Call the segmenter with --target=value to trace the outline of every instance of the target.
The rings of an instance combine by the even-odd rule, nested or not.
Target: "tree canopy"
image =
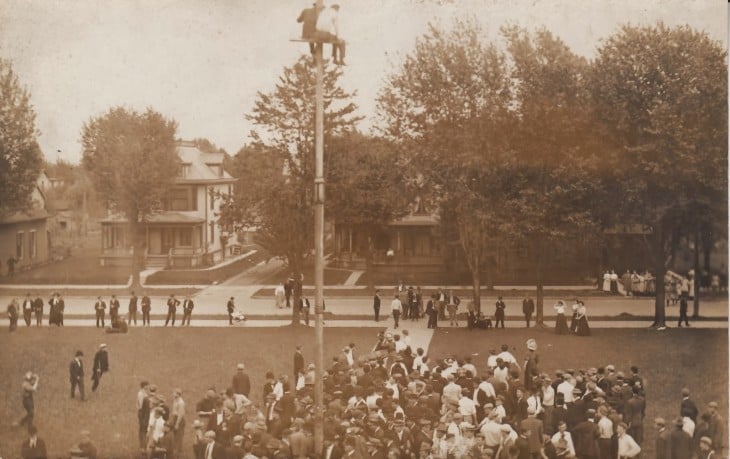
[[[176,122],[149,108],[142,113],[123,107],[113,107],[105,114],[91,119],[84,124],[82,131],[83,165],[89,173],[96,190],[112,211],[124,216],[129,224],[130,244],[133,250],[133,283],[139,285],[140,250],[142,246],[139,231],[139,224],[155,211],[160,209],[162,200],[171,190],[178,175],[180,164],[175,143]]]
[[[625,222],[642,225],[648,232],[646,239],[657,277],[662,280],[667,268],[672,265],[679,238],[698,230],[696,223],[726,215],[727,201],[727,57],[723,47],[703,33],[684,26],[671,28],[661,24],[649,27],[626,26],[605,41],[594,64],[590,82],[597,118],[604,125],[608,135],[603,139],[608,147],[609,170],[618,171],[614,179],[618,185],[615,201]],[[664,326],[664,296],[663,283],[658,281],[655,311],[655,326]]]
[[[0,58],[0,197],[0,219],[19,211],[28,211],[31,207],[31,194],[36,184],[43,162],[42,154],[36,140],[39,133],[35,126],[35,113],[30,101],[30,94],[20,83],[10,61]]]

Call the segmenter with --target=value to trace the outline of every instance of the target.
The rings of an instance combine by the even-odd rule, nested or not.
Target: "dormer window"
[[[179,176],[180,178],[184,178],[188,177],[190,173],[191,163],[182,163],[180,169]]]
[[[223,176],[223,173],[222,164],[210,163],[206,163],[206,164],[216,176],[221,177]]]

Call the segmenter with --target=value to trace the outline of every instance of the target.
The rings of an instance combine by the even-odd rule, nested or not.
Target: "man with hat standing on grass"
[[[32,372],[26,372],[22,386],[23,391],[22,400],[23,407],[26,411],[26,415],[21,419],[19,423],[15,423],[14,425],[23,425],[27,424],[29,427],[33,425],[34,415],[34,394],[37,390],[38,386],[39,377]]]
[[[242,362],[237,365],[237,371],[234,375],[232,379],[232,386],[235,394],[241,394],[248,398],[250,391],[250,380],[249,376],[245,372],[245,366]]]
[[[107,349],[107,345],[105,343],[101,343],[99,350],[96,353],[94,357],[92,380],[93,380],[92,388],[92,392],[95,392],[99,385],[100,380],[103,374],[104,373],[109,371],[109,365]]]
[[[692,442],[692,438],[683,428],[684,423],[682,417],[676,419],[674,423],[675,427],[673,431],[670,433],[669,440],[669,447],[668,451],[670,452],[669,458],[673,459],[691,459],[693,451]]]
[[[76,350],[75,357],[70,363],[69,368],[71,388],[71,398],[75,398],[75,392],[77,387],[78,387],[81,399],[83,401],[85,400],[84,383],[84,371],[82,359],[84,353],[80,350]]]
[[[712,449],[713,442],[711,438],[704,436],[700,438],[700,451],[698,455],[698,459],[714,459],[716,456],[716,452]],[[718,457],[722,457],[721,455],[717,455]]]
[[[696,423],[697,417],[699,412],[697,407],[693,400],[690,397],[690,389],[686,387],[682,389],[682,399],[680,407],[680,417],[689,417],[692,421]]]
[[[670,459],[670,449],[669,451],[670,443],[670,431],[666,427],[666,421],[660,417],[659,418],[655,418],[654,423],[656,430],[655,455],[656,459]]]
[[[718,412],[718,403],[712,400],[708,405],[708,413],[710,416],[709,428],[710,426],[710,438],[712,442],[711,446],[713,447],[714,451],[719,457],[723,457],[724,442],[726,438],[725,429],[725,422]]]

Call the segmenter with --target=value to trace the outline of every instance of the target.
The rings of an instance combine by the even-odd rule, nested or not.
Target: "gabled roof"
[[[190,143],[186,142],[180,142],[176,148],[179,157],[182,163],[188,165],[185,176],[177,179],[177,183],[181,184],[188,183],[231,183],[235,181],[224,169],[220,175],[209,166],[209,164],[220,165],[222,170],[224,155],[221,153],[205,153]]]
[[[26,213],[22,212],[17,212],[1,220],[0,221],[0,225],[12,224],[16,223],[32,221],[36,220],[40,220],[48,218],[51,215],[44,209],[35,208]]]

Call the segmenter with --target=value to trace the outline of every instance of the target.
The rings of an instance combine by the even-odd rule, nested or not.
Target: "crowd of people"
[[[120,302],[116,294],[112,294],[108,303],[99,295],[93,305],[93,310],[97,328],[103,328],[110,333],[127,333],[130,325],[138,326],[138,313],[140,313],[142,326],[150,326],[150,318],[152,307],[152,302],[149,296],[145,295],[140,300],[132,290],[129,297],[128,312],[126,317],[120,313]],[[44,301],[39,295],[34,299],[29,292],[21,302],[16,298],[11,299],[6,311],[9,319],[9,331],[15,331],[21,316],[29,328],[34,321],[35,326],[41,326],[44,319]],[[181,302],[174,293],[169,295],[165,303],[166,311],[164,326],[174,326],[179,316],[178,311],[182,313],[180,325],[185,326],[190,326],[192,316],[195,304],[191,297],[186,295]],[[49,308],[48,325],[64,326],[65,301],[57,291],[48,301]],[[247,319],[245,315],[236,309],[235,298],[231,296],[226,305],[230,325]],[[108,307],[109,327],[106,325]]]
[[[182,457],[201,459],[325,458],[492,459],[615,459],[638,458],[645,445],[645,411],[649,385],[634,365],[625,373],[611,364],[589,368],[546,371],[540,367],[537,341],[529,339],[521,362],[507,345],[489,351],[485,370],[478,372],[471,355],[433,359],[420,348],[413,350],[406,330],[402,335],[380,332],[372,351],[358,356],[355,344],[349,344],[332,361],[324,376],[324,454],[314,453],[314,364],[306,365],[300,346],[294,352],[293,378],[268,372],[262,389],[253,389],[244,364],[239,364],[226,390],[208,389],[193,411],[188,409],[181,388],[174,389],[169,403],[158,387],[143,380],[136,397],[140,453],[149,458],[172,459]],[[660,416],[652,421],[656,430],[655,453],[659,459],[709,459],[722,457],[725,447],[725,426],[716,402],[710,402],[702,415],[686,387],[676,412],[665,406],[668,421]],[[42,444],[34,427],[23,447]],[[84,457],[95,458],[89,452],[94,444],[87,440]],[[192,436],[192,452],[183,448],[187,436]],[[186,430],[188,419],[192,418],[192,431]]]

